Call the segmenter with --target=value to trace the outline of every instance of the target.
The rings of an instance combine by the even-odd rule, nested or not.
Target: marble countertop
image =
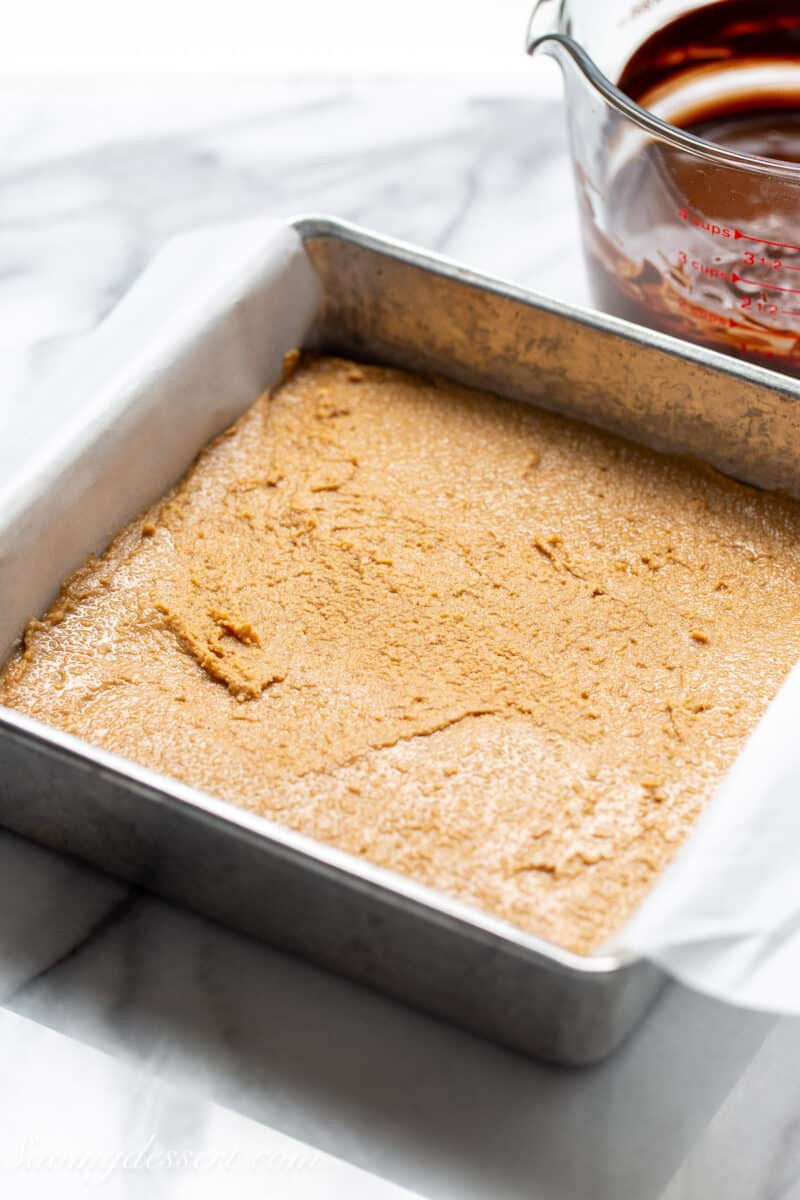
[[[800,1195],[800,1022],[740,1011],[670,985],[645,1024],[613,1060],[589,1071],[561,1071],[513,1055],[4,833],[0,834],[0,1037],[4,1067],[0,1098],[0,1173],[8,1195],[279,1196],[396,1195],[381,1179],[436,1200],[709,1200],[789,1200]],[[586,301],[557,81],[544,65],[531,81],[449,75],[409,79],[166,77],[2,83],[0,111],[0,471],[17,467],[37,430],[36,386],[107,313],[168,237],[209,222],[261,215],[328,212],[446,253],[470,265],[569,301]],[[177,1157],[147,1169],[142,1148],[154,1144]],[[83,1169],[64,1147],[97,1155]]]

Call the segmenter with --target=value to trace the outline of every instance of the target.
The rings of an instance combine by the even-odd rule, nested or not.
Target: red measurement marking
[[[800,271],[800,266],[795,266],[783,263],[782,263],[780,269],[798,272]]]
[[[761,289],[773,290],[800,295],[800,289],[783,287],[775,284],[757,281],[743,277],[732,271],[730,278],[732,283],[741,282],[752,285]]]
[[[779,307],[777,311],[785,315],[800,316],[800,310],[792,310]]]
[[[703,216],[691,213],[689,209],[683,208],[678,210],[678,215],[680,219],[696,227],[704,230],[714,236],[729,239],[734,237],[734,230],[728,227],[724,227],[713,222],[706,220]]]
[[[740,229],[734,228],[734,240],[744,239],[761,244],[800,251],[800,245],[792,244],[750,235],[743,232]]]

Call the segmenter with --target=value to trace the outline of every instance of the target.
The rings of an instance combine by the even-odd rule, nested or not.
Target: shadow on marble
[[[329,974],[6,834],[0,840],[0,969],[5,1001],[15,1011],[111,1052],[125,1054],[152,1070],[234,1109],[432,1198],[559,1196],[560,1200],[656,1200],[750,1063],[775,1021],[718,1004],[675,986],[668,989],[645,1024],[614,1059],[592,1070],[559,1070],[505,1051]]]

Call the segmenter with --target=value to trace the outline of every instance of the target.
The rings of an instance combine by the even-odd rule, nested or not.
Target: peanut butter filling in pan
[[[668,458],[564,418],[436,379],[322,357],[308,360],[204,451],[181,484],[70,578],[45,618],[29,623],[21,649],[0,674],[0,702],[477,906],[568,948],[589,952],[620,927],[673,855],[800,653],[800,504],[738,485],[704,467]]]

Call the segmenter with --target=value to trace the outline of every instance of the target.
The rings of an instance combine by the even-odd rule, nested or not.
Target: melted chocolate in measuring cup
[[[602,306],[638,322],[800,375],[800,176],[725,166],[620,129],[609,149],[612,170],[603,217],[603,231],[589,212],[586,229],[593,286]],[[720,0],[674,21],[645,42],[623,70],[618,86],[632,98],[669,122],[729,151],[800,165],[800,4],[795,0]]]

